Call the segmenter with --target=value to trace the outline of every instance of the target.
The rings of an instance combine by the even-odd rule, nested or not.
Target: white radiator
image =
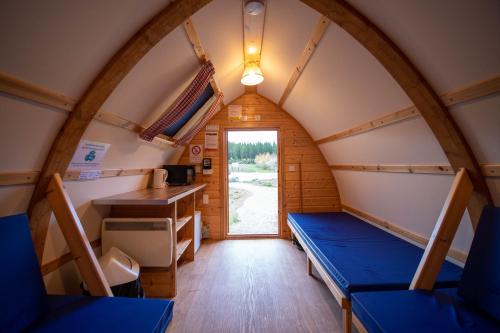
[[[141,267],[168,267],[172,264],[173,247],[172,243],[173,237],[172,219],[168,218],[104,218],[102,225],[102,252],[105,253],[113,246],[121,250],[137,261]]]

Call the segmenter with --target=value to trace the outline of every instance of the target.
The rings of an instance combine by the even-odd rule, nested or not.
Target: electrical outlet
[[[208,194],[203,194],[203,204],[208,205],[209,201],[209,197]]]
[[[296,168],[295,165],[292,164],[291,166],[290,164],[288,168],[290,172],[295,172]]]

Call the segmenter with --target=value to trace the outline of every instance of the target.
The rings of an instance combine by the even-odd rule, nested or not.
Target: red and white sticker
[[[191,144],[189,150],[190,148],[190,163],[201,163],[203,158],[203,145],[197,144]]]

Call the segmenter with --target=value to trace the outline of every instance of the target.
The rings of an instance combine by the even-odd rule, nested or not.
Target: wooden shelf
[[[179,218],[178,217],[176,224],[176,230],[177,232],[185,226],[193,217],[194,216],[187,216]]]
[[[177,249],[177,254],[176,261],[180,260],[179,259],[186,250],[192,241],[192,239],[184,239],[177,243],[176,251]]]

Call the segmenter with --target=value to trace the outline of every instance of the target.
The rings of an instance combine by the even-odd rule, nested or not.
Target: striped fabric
[[[198,122],[197,124],[192,127],[189,131],[175,142],[174,146],[184,145],[190,141],[206,124],[215,114],[217,111],[219,106],[223,99],[223,94],[219,92],[216,99],[210,107],[210,108],[203,116]]]
[[[165,129],[174,124],[181,119],[201,95],[209,83],[215,72],[212,62],[208,61],[202,67],[196,76],[190,84],[179,96],[175,101],[159,119],[140,134],[141,139],[148,141],[152,141],[156,135],[162,133]]]

